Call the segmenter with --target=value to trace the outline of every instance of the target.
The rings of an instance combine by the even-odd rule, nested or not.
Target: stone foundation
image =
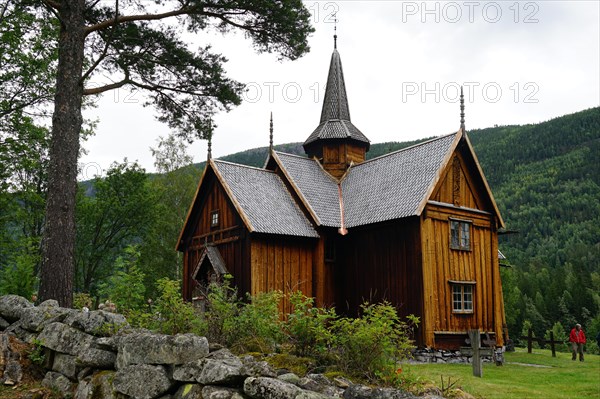
[[[452,350],[438,350],[427,348],[422,349],[417,349],[412,352],[413,360],[414,362],[425,363],[472,363],[472,355],[466,352],[470,351]],[[496,348],[492,356],[481,356],[483,362],[495,362],[498,364],[503,364],[504,360],[504,347],[500,348]]]

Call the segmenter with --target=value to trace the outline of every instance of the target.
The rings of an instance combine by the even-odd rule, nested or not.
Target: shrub
[[[75,293],[73,296],[73,308],[76,309],[82,309],[86,306],[89,310],[90,309],[92,308],[93,300],[90,294],[88,293]]]
[[[155,303],[155,307],[150,306],[150,313],[141,314],[138,318],[139,325],[165,334],[174,334],[191,332],[200,335],[205,335],[206,331],[206,327],[201,317],[195,311],[194,307],[182,299],[179,281],[168,279],[170,278],[162,278],[157,281],[157,289],[160,294]]]
[[[279,304],[283,296],[282,291],[272,291],[265,293],[260,293],[257,295],[249,298],[250,302],[243,304],[238,315],[238,323],[237,334],[231,334],[234,338],[234,349],[240,352],[252,351],[271,352],[275,349],[277,345],[283,341],[284,337],[282,330],[282,324],[279,311]]]
[[[397,369],[396,365],[399,360],[408,357],[413,346],[409,336],[413,324],[418,322],[418,318],[410,316],[410,325],[400,320],[395,308],[388,301],[378,304],[362,304],[362,316],[356,319],[346,318],[337,319],[333,324],[335,351],[338,361],[338,366],[348,374],[373,380],[389,380],[395,378]]]
[[[253,351],[259,351],[263,352],[272,351],[278,343],[282,341],[283,337],[278,306],[283,294],[278,291],[263,293],[248,298],[249,302],[245,303],[239,299],[236,289],[231,287],[227,277],[223,284],[211,284],[209,290],[207,308],[205,315],[208,337],[211,342],[216,342],[229,347],[238,352]]]
[[[293,346],[293,354],[300,356],[311,356],[321,360],[329,353],[329,345],[332,339],[332,333],[329,328],[331,323],[337,317],[334,309],[326,309],[314,307],[314,299],[306,296],[298,290],[290,295],[290,302],[293,307],[293,311],[288,317],[285,327],[286,331]]]
[[[136,247],[126,247],[124,255],[117,258],[115,266],[118,271],[108,279],[108,281],[100,286],[100,291],[101,295],[108,297],[110,301],[114,303],[118,311],[128,317],[140,312],[146,303],[145,298],[145,290],[144,281],[145,275],[138,266],[139,252]]]

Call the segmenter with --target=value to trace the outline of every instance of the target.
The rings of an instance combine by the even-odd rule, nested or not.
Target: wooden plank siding
[[[263,292],[278,290],[286,294],[300,290],[307,296],[313,296],[313,254],[318,241],[307,239],[269,235],[255,235],[251,236],[251,265],[252,281],[250,294],[254,295]],[[289,297],[285,296],[281,305],[281,311],[288,313],[292,310],[289,301]]]
[[[502,332],[504,317],[497,251],[497,220],[486,198],[483,184],[472,177],[472,160],[467,159],[457,150],[446,168],[421,217],[421,242],[423,257],[423,265],[422,269],[425,311],[423,316],[425,345],[442,349],[463,345],[469,329],[478,329],[483,332],[487,332],[496,337],[497,345],[503,345]],[[473,313],[453,312],[452,285],[450,281],[476,282],[473,286]],[[470,249],[451,249],[451,244],[450,219],[466,221],[470,224]]]
[[[413,217],[392,222],[352,229],[350,233],[344,237],[339,259],[336,263],[334,279],[338,288],[336,303],[336,311],[356,316],[360,309],[360,305],[366,301],[375,303],[386,300],[392,303],[397,309],[401,317],[411,314],[422,316],[423,281],[419,268],[421,261],[421,248],[419,234],[419,218]],[[423,342],[420,326],[416,338],[419,345]]]
[[[233,284],[237,286],[240,293],[250,292],[251,277],[249,267],[249,252],[246,243],[249,234],[237,212],[216,178],[211,174],[206,177],[204,195],[198,199],[201,203],[200,210],[193,220],[196,224],[193,230],[193,235],[188,241],[184,253],[183,282],[183,295],[186,300],[191,300],[192,288],[190,281],[191,275],[202,254],[205,243],[213,244],[219,250],[229,272],[233,277]],[[219,210],[219,225],[211,228],[211,212]]]
[[[339,141],[341,142],[333,142],[330,144],[323,145],[322,152],[322,156],[323,160],[322,164],[324,169],[337,179],[341,178],[346,172],[349,166],[352,162],[356,164],[359,163],[364,162],[366,155],[365,147],[360,145]]]

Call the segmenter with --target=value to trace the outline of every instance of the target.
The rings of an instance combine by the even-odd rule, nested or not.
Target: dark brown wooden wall
[[[340,253],[341,257],[337,260],[333,278],[336,286],[340,287],[336,302],[336,309],[341,312],[346,312],[351,315],[355,315],[364,301],[374,303],[386,300],[392,303],[398,310],[399,314],[403,317],[409,314],[420,316],[422,312],[422,274],[420,270],[421,260],[419,230],[419,217],[401,219],[387,224],[380,224],[364,228],[351,229],[348,235],[344,237]],[[421,337],[416,337],[420,345]]]
[[[313,255],[318,241],[314,239],[308,239],[292,237],[269,235],[259,235],[253,234],[251,242],[251,264],[252,282],[250,291],[252,295],[263,292],[278,290],[286,294],[300,290],[307,296],[313,296],[312,286],[313,282]],[[291,309],[289,298],[284,297],[281,308],[284,312],[289,313]]]
[[[239,215],[220,184],[213,174],[206,176],[203,185],[203,196],[198,199],[201,203],[197,214],[189,216],[196,222],[193,235],[184,253],[184,296],[186,300],[191,300],[191,286],[189,282],[190,274],[201,257],[203,248],[206,242],[214,245],[218,248],[229,271],[234,277],[233,282],[238,288],[239,292],[243,294],[250,291],[251,287],[249,240],[247,231]],[[210,223],[211,213],[219,209],[220,226],[211,228]]]

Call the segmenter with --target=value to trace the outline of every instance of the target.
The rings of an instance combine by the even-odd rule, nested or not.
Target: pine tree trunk
[[[52,122],[52,134],[49,152],[48,188],[46,211],[46,220],[43,241],[42,265],[40,275],[39,300],[56,299],[63,307],[71,307],[73,286],[75,235],[75,203],[77,183],[77,163],[79,147],[79,137],[82,124],[81,110],[83,91],[81,79],[84,56],[84,11],[85,5],[84,0],[62,0],[60,4],[59,14],[61,22],[59,41],[59,60],[56,84],[55,105]]]

